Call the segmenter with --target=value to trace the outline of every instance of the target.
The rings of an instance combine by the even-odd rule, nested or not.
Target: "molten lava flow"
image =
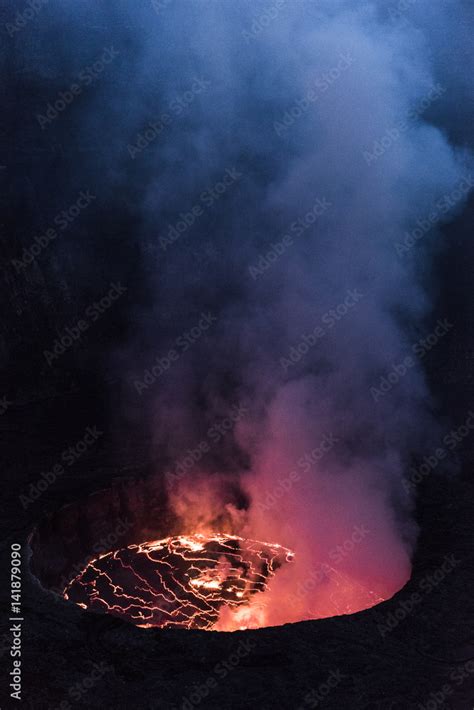
[[[64,597],[87,609],[111,613],[143,627],[183,627],[210,630],[216,627],[222,608],[232,609],[240,620],[240,628],[259,625],[255,612],[249,610],[250,599],[255,593],[266,591],[269,583],[281,565],[293,559],[293,552],[276,544],[263,543],[223,534],[205,535],[195,534],[132,545],[101,556],[91,561],[79,575],[70,582],[64,591]]]

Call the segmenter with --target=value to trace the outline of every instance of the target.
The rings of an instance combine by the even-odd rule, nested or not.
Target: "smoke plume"
[[[406,480],[415,455],[426,450],[437,430],[422,360],[413,347],[429,330],[433,287],[429,264],[441,245],[440,226],[461,209],[470,188],[471,157],[464,146],[463,120],[450,109],[467,90],[459,76],[469,39],[463,26],[469,8],[457,1],[448,12],[425,1],[395,4],[344,0],[240,2],[163,0],[152,3],[97,2],[44,10],[41,22],[50,23],[53,41],[76,72],[107,44],[119,51],[118,60],[71,112],[82,135],[95,134],[109,200],[119,188],[137,221],[130,239],[139,249],[144,293],[131,317],[132,336],[114,357],[114,367],[128,383],[124,407],[131,413],[146,410],[156,451],[167,458],[165,476],[169,499],[186,532],[212,528],[281,544],[295,550],[295,562],[282,571],[264,614],[266,622],[275,623],[354,610],[391,595],[408,579],[416,529],[412,516],[414,492]],[[445,27],[456,39],[456,49],[446,62]],[[426,230],[422,226],[434,211],[437,216]],[[282,612],[281,598],[291,600]]]

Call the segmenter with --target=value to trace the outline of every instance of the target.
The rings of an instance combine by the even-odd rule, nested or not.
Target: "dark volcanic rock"
[[[359,614],[254,631],[227,633],[176,630],[140,629],[109,616],[85,612],[43,589],[24,560],[23,706],[29,708],[105,708],[153,710],[187,708],[244,709],[303,708],[318,707],[363,710],[392,710],[425,707],[432,694],[449,690],[444,707],[454,710],[471,709],[474,695],[474,674],[467,663],[474,655],[474,638],[468,621],[474,613],[472,521],[474,505],[474,486],[466,480],[430,476],[425,481],[418,512],[421,531],[411,581],[393,599]],[[79,461],[67,475],[75,478],[76,494],[70,479],[62,478],[22,513],[17,496],[27,480],[28,470],[9,469],[12,496],[3,496],[1,569],[7,570],[10,544],[16,541],[25,542],[36,520],[47,520],[45,512],[58,510],[82,489],[82,499],[94,508],[97,502],[83,494],[105,481],[100,450]],[[77,517],[67,516],[67,507],[51,532],[73,540]],[[452,554],[457,564],[438,581],[428,581]],[[8,636],[3,639],[3,684],[10,666]],[[4,630],[8,629],[7,585],[3,585]],[[14,430],[23,415],[21,411],[9,421]],[[323,700],[326,681],[331,678],[334,686]],[[37,450],[33,436],[30,443],[32,456]],[[36,457],[35,475],[41,468]],[[135,507],[140,497],[136,490]]]

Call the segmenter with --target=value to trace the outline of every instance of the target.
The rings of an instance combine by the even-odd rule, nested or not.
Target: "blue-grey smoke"
[[[462,208],[473,181],[463,100],[472,92],[469,22],[473,8],[460,0],[445,8],[427,1],[283,0],[165,0],[109,3],[87,0],[46,5],[25,31],[32,38],[26,65],[50,83],[55,100],[65,69],[73,78],[111,47],[117,55],[45,131],[76,130],[85,149],[82,163],[71,167],[71,183],[94,183],[101,200],[111,205],[123,200],[136,221],[127,238],[139,252],[143,294],[131,316],[132,337],[114,356],[112,365],[124,383],[124,407],[130,411],[148,410],[156,447],[176,465],[187,452],[203,451],[184,471],[187,481],[203,471],[233,471],[253,501],[255,529],[286,526],[289,546],[294,529],[317,536],[318,551],[363,521],[378,532],[363,561],[372,571],[384,563],[386,545],[392,545],[403,576],[415,529],[409,519],[413,494],[405,479],[415,453],[425,451],[436,428],[424,372],[422,338],[428,335],[432,306],[431,260],[441,245],[440,227]],[[265,500],[294,469],[301,478],[264,516]],[[209,431],[236,409],[241,412],[223,436]],[[335,442],[323,456],[312,461],[311,453],[325,438]],[[77,244],[77,262],[86,274],[91,255]],[[114,235],[96,236],[113,253]],[[450,323],[441,323],[434,338],[442,338]]]

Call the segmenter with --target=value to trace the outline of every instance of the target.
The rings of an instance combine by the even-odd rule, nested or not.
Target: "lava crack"
[[[82,572],[69,583],[63,593],[64,597],[85,609],[113,614],[142,627],[179,627],[211,630],[215,625],[224,606],[234,609],[248,605],[252,595],[264,591],[280,566],[293,559],[293,552],[279,545],[259,542],[225,534],[194,534],[172,537],[125,547],[101,556],[89,562]]]

